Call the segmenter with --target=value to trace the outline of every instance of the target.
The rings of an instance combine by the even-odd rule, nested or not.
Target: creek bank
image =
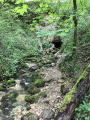
[[[72,120],[74,115],[75,108],[79,105],[81,97],[85,94],[88,89],[89,91],[90,83],[90,63],[79,78],[76,83],[71,90],[65,97],[63,102],[59,109],[58,115],[56,116],[55,120],[67,120],[65,119],[69,120]]]

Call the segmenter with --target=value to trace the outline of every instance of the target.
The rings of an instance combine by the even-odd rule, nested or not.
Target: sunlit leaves
[[[53,30],[47,30],[47,31],[44,29],[43,29],[38,32],[37,33],[38,37],[49,36],[56,35],[57,33],[57,36],[66,36],[67,34],[68,31],[69,33],[69,29],[65,29]]]
[[[42,7],[45,5],[42,3],[40,3],[39,6]]]
[[[34,26],[33,28],[30,28],[31,31],[35,30]]]
[[[26,11],[27,13],[28,6],[25,4],[24,3],[22,7],[19,7],[19,6],[15,8],[15,12],[21,14],[19,15],[23,15]]]
[[[17,0],[15,4],[25,3],[24,2],[26,1],[24,0]]]
[[[0,0],[0,2],[2,2],[3,4],[4,0]]]

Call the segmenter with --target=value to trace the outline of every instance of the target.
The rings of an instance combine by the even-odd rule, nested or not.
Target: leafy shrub
[[[74,120],[90,120],[90,115],[89,117],[90,113],[90,102],[89,104],[90,96],[90,90],[84,95],[86,96],[82,97],[81,101],[81,105],[80,103],[79,108],[78,106],[75,110],[75,115]]]
[[[8,76],[10,77],[11,76],[15,74],[18,66],[18,62],[21,62],[23,58],[23,57],[33,55],[39,54],[37,53],[39,52],[37,39],[35,33],[36,32],[31,32],[30,30],[30,26],[28,26],[17,18],[17,15],[10,11],[13,10],[13,6],[12,5],[8,5],[6,4],[5,6],[1,8],[0,13],[1,14],[0,19],[0,32],[1,30],[0,39],[1,39],[0,44],[0,62],[3,73],[3,77]]]

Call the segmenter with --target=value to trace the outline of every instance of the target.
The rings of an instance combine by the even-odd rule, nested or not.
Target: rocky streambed
[[[37,66],[41,63],[39,61],[38,65],[36,62],[32,62],[24,63],[28,66],[24,68],[23,68],[18,72],[20,72],[20,76],[16,79],[15,80],[15,86],[7,88],[7,91],[0,91],[0,120],[49,120],[47,119],[53,120],[56,112],[61,104],[64,98],[64,95],[70,90],[72,86],[70,82],[66,81],[65,80],[60,71],[56,69],[55,63],[53,63],[47,60],[46,62],[45,60],[45,65],[41,67]],[[49,62],[49,64],[46,63]]]

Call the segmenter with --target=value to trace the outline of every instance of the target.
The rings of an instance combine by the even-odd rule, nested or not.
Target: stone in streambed
[[[50,119],[54,118],[54,114],[55,114],[53,110],[49,109],[45,109],[41,114],[41,118],[43,118],[45,120],[52,120]]]
[[[28,113],[22,117],[21,120],[39,120],[39,117],[36,115],[32,113]]]
[[[33,95],[40,92],[40,88],[39,90],[36,86],[32,85],[32,87],[31,85],[29,89],[28,87],[28,93],[32,95]]]

